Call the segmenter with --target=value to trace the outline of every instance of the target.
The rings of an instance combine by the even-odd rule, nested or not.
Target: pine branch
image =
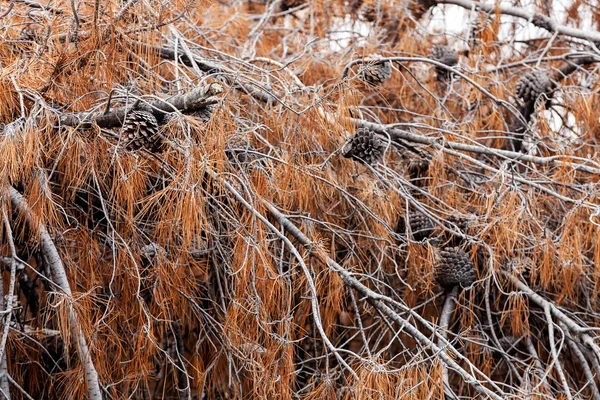
[[[69,126],[88,128],[95,124],[102,128],[114,128],[122,126],[126,114],[133,109],[147,111],[159,116],[179,110],[182,114],[203,108],[210,105],[218,103],[219,99],[217,95],[223,92],[223,87],[217,83],[212,83],[194,89],[189,92],[166,99],[139,103],[129,107],[119,107],[109,112],[93,114],[86,112],[62,115],[59,119],[59,124]]]
[[[403,330],[423,346],[430,348],[435,355],[440,359],[442,363],[456,371],[462,378],[478,392],[493,399],[498,400],[502,399],[504,395],[503,391],[480,371],[476,366],[471,363],[464,357],[446,340],[440,339],[447,349],[451,350],[453,355],[468,363],[470,369],[476,373],[490,385],[496,392],[489,389],[476,377],[447,355],[445,351],[434,342],[418,330],[418,328],[402,317],[385,303],[386,296],[381,295],[373,291],[359,281],[349,272],[328,256],[321,250],[272,204],[264,200],[262,202],[274,219],[289,233],[312,255],[319,259],[326,265],[340,276],[345,284],[358,291],[365,299],[372,306],[402,327]],[[232,195],[267,226],[272,225],[261,214],[244,199],[242,195],[238,192],[226,181],[222,180],[223,184]],[[270,227],[274,234],[280,235],[280,230]],[[217,175],[213,173],[213,178],[219,179]],[[288,240],[285,236],[281,236],[282,240]]]
[[[68,278],[58,251],[51,238],[45,226],[35,219],[27,202],[23,196],[15,189],[10,185],[6,191],[14,208],[24,215],[28,223],[31,227],[32,231],[38,231],[40,235],[40,248],[52,272],[54,283],[62,294],[69,300],[68,311],[71,333],[78,346],[78,350],[80,361],[85,372],[85,378],[88,390],[88,396],[90,400],[102,400],[102,395],[97,372],[94,365],[78,316],[72,304],[73,298]]]
[[[440,335],[437,344],[440,348],[444,348],[443,340],[446,341],[452,315],[454,311],[457,299],[459,288],[458,286],[454,286],[450,292],[448,292],[441,312],[439,321]],[[444,393],[448,399],[457,399],[457,395],[453,392],[449,382],[449,374],[448,369],[444,365],[443,374],[443,379]]]
[[[550,18],[541,14],[529,12],[522,8],[492,4],[485,4],[480,2],[469,0],[437,0],[437,4],[450,4],[459,6],[469,10],[481,10],[487,13],[493,14],[497,12],[504,15],[508,15],[527,20],[536,26],[552,32],[556,32],[561,35],[582,39],[597,43],[600,43],[600,32],[589,30],[585,30],[574,28],[559,24]]]

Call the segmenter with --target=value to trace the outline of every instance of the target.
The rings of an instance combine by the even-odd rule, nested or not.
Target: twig
[[[549,344],[554,366],[558,374],[562,384],[563,388],[568,399],[571,400],[573,399],[567,380],[561,365],[556,347],[554,331],[554,322],[553,322],[549,303],[544,308],[544,312],[547,320],[548,330]]]
[[[0,389],[1,389],[5,399],[10,400],[10,389],[6,375],[8,374],[8,370],[5,352],[0,359]],[[4,311],[9,311],[5,304],[4,291],[0,292],[0,308]],[[0,273],[0,289],[4,287],[2,276],[2,273]]]
[[[440,338],[437,343],[440,348],[445,347],[441,340],[444,339],[447,341],[447,336],[451,318],[455,308],[456,300],[459,290],[459,286],[454,286],[451,291],[447,295],[440,315],[439,324]],[[453,392],[449,382],[449,373],[447,368],[444,364],[443,369],[443,380],[444,392],[447,397],[451,399],[459,399],[454,392]]]
[[[583,370],[585,376],[587,380],[587,384],[592,392],[593,398],[596,400],[600,400],[600,394],[593,375],[589,365],[584,355],[579,348],[577,343],[574,340],[570,334],[566,326],[563,322],[559,321],[559,324],[565,335],[567,343],[571,351],[575,356],[579,362]]]
[[[542,365],[537,352],[533,343],[530,335],[527,335],[525,339],[525,344],[529,353],[534,360],[536,372],[538,376],[539,381],[543,386],[547,393],[551,393],[551,390],[545,375],[543,366]]]
[[[29,400],[35,400],[15,381],[7,372],[6,377],[6,379],[14,386]]]
[[[16,275],[16,263],[12,262],[10,270],[10,278],[6,306],[2,308],[3,313],[6,313],[3,327],[2,338],[0,342],[0,373],[8,374],[7,368],[6,351],[6,345],[12,316]],[[11,254],[11,257],[15,258],[17,257],[16,248],[13,239],[13,235],[6,211],[4,208],[2,211],[7,240]],[[2,388],[5,397],[10,400],[10,390],[4,391],[4,387],[8,388],[8,382],[4,376],[0,381],[0,388]],[[4,297],[3,283],[0,289],[2,297]]]
[[[62,293],[69,299],[68,312],[70,324],[71,334],[78,344],[80,361],[85,372],[85,378],[88,389],[88,396],[90,400],[101,400],[102,396],[97,372],[93,363],[89,349],[76,312],[72,305],[73,297],[65,270],[59,254],[45,226],[38,221],[34,219],[31,210],[24,197],[15,189],[10,185],[6,191],[11,201],[12,206],[25,216],[28,223],[31,227],[32,231],[38,231],[40,235],[40,247],[47,263],[52,272],[53,280]]]
[[[440,140],[402,130],[397,128],[393,125],[382,125],[358,119],[349,119],[359,126],[367,128],[383,135],[389,135],[395,141],[399,139],[431,146],[440,149],[448,148],[450,149],[493,156],[516,161],[525,161],[544,166],[549,166],[562,165],[571,167],[575,170],[593,174],[600,174],[600,168],[592,167],[589,166],[561,160],[562,156],[544,157],[534,156],[518,152],[491,148],[481,145],[472,145],[456,142]]]
[[[594,353],[600,361],[600,348],[590,336],[586,333],[586,329],[581,327],[573,320],[565,314],[556,306],[535,292],[511,273],[504,271],[499,272],[505,277],[532,301],[545,310],[548,309],[552,315],[560,321],[563,322],[568,329],[579,336],[585,345],[587,345]]]

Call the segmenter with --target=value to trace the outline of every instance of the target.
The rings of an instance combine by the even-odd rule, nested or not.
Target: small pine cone
[[[422,158],[415,158],[410,161],[408,165],[408,172],[411,179],[413,180],[425,177],[429,168],[430,162],[429,160]]]
[[[460,231],[461,232],[465,234],[468,233],[469,228],[472,224],[474,221],[475,217],[474,215],[462,216],[458,216],[452,215],[448,217],[447,222],[448,222],[457,226]]]
[[[284,12],[290,9],[292,9],[300,6],[306,2],[303,0],[282,0],[279,6],[281,12]]]
[[[474,265],[472,261],[462,249],[454,247],[450,247],[440,251],[440,261],[437,266],[435,276],[438,283],[444,288],[449,289],[457,285],[459,285],[464,288],[469,286],[476,281],[476,273]]]
[[[541,70],[529,72],[520,78],[516,86],[516,95],[525,105],[530,106],[534,105],[538,98],[543,94],[546,94],[549,98],[552,87],[552,83],[546,72]]]
[[[33,24],[27,26],[22,29],[18,38],[20,40],[26,41],[37,42],[40,38],[40,28],[37,24]]]
[[[359,13],[361,17],[365,20],[369,22],[375,22],[377,19],[385,17],[382,7],[379,7],[375,4],[369,2],[367,3],[363,3],[360,8]]]
[[[450,46],[441,45],[437,45],[432,48],[431,53],[431,58],[434,60],[449,66],[455,66],[458,62],[458,55],[455,49]]]
[[[430,55],[431,59],[432,59],[448,66],[455,66],[458,62],[458,55],[455,49],[449,46],[441,45],[437,45],[432,48]],[[450,79],[450,72],[443,68],[436,66],[435,69],[438,80],[443,81]]]
[[[376,55],[371,55],[365,59],[365,63],[362,64],[358,74],[359,79],[372,86],[382,85],[386,80],[390,78],[392,73],[391,62],[388,61],[377,63],[383,57]]]
[[[430,218],[425,215],[418,212],[413,213],[409,213],[408,218],[411,232],[415,241],[421,241],[431,236],[435,228],[433,223]]]
[[[225,152],[230,162],[235,164],[246,165],[252,161],[254,157],[252,153],[255,149],[250,142],[246,136],[239,134],[235,134],[229,138],[226,143]]]
[[[372,165],[382,159],[386,146],[380,138],[374,132],[364,128],[359,128],[354,135],[342,148],[342,155],[347,158],[351,158],[357,161]]]
[[[159,151],[163,141],[163,138],[159,131],[160,127],[156,118],[151,112],[139,110],[132,110],[126,115],[121,134],[127,148],[131,150],[137,150],[143,147],[148,149],[153,152]]]
[[[521,341],[518,337],[512,336],[504,336],[500,338],[499,337],[498,341],[501,347],[502,352],[506,354],[514,356],[519,350],[519,345]],[[494,347],[493,354],[496,356],[500,356],[501,352],[496,348],[496,344]]]
[[[211,118],[215,108],[215,105],[209,105],[200,108],[191,113],[194,117],[199,118],[202,122],[207,123]]]
[[[528,257],[516,257],[511,259],[504,265],[504,269],[509,272],[517,276],[520,276],[527,281],[529,281],[531,274],[533,263],[532,259]]]
[[[361,8],[363,4],[363,0],[351,0],[348,4],[348,12],[353,15],[357,15],[360,11]]]

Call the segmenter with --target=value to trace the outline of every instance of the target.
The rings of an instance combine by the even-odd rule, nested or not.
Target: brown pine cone
[[[191,115],[200,119],[203,123],[207,123],[210,120],[216,106],[214,105],[207,105],[209,106],[202,107],[194,111]]]
[[[360,16],[365,20],[369,22],[374,22],[380,19],[384,19],[388,17],[387,8],[384,4],[378,4],[371,2],[366,2],[361,5],[359,12]]]
[[[414,240],[419,242],[431,236],[435,230],[435,226],[432,220],[425,215],[419,212],[410,212],[407,216],[401,217],[395,232],[400,235],[405,235],[406,231],[406,223],[408,222],[410,227],[410,231]]]
[[[535,70],[537,71],[532,71],[525,74],[520,78],[516,86],[516,96],[527,106],[533,106],[539,97],[544,94],[550,98],[552,89],[552,83],[546,72],[542,70]]]
[[[459,284],[462,288],[468,287],[476,281],[476,273],[474,265],[472,261],[462,249],[454,247],[442,249],[439,254],[440,260],[436,268],[435,277],[438,283],[444,288],[449,289]]]
[[[407,170],[412,181],[417,179],[426,177],[430,164],[430,160],[422,158],[415,158],[410,160]]]
[[[372,131],[365,128],[359,128],[354,135],[343,147],[341,151],[343,156],[346,158],[351,158],[357,161],[371,165],[376,163],[381,160],[385,151],[386,147],[385,143]]]
[[[434,224],[430,218],[423,214],[418,212],[410,213],[408,216],[410,227],[414,240],[421,241],[429,237],[433,232],[435,228]]]
[[[163,137],[159,132],[160,128],[157,119],[151,112],[140,110],[131,110],[126,115],[121,133],[121,137],[125,142],[126,147],[131,150],[137,150],[143,147],[153,152],[159,151],[162,145]]]
[[[441,45],[437,45],[432,48],[430,55],[430,58],[441,63],[451,67],[457,65],[458,61],[458,55],[455,49],[449,46]],[[444,81],[449,79],[451,75],[449,71],[441,67],[436,66],[435,68],[437,79],[441,81]]]
[[[279,6],[280,10],[280,12],[284,12],[290,9],[298,7],[305,3],[305,0],[282,0]]]
[[[253,152],[256,151],[255,149],[247,137],[241,134],[235,134],[229,138],[226,143],[225,152],[230,162],[237,164],[243,165],[247,165],[253,160],[254,156]]]
[[[473,223],[475,219],[475,215],[459,216],[452,215],[448,217],[446,221],[449,223],[456,225],[460,231],[461,232],[465,234],[468,233],[469,228]]]
[[[391,62],[387,61],[378,63],[383,57],[379,55],[375,54],[365,58],[365,63],[361,64],[361,67],[358,73],[358,78],[371,86],[375,86],[382,85],[386,80],[390,78],[392,73]]]
[[[532,259],[528,257],[515,257],[507,261],[503,268],[516,276],[520,276],[527,281],[530,280],[533,263]]]

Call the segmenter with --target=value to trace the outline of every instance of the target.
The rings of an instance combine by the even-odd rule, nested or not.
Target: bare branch
[[[33,230],[40,232],[40,242],[41,250],[52,272],[53,280],[60,291],[69,301],[68,308],[70,327],[73,338],[78,344],[78,349],[80,360],[85,372],[85,378],[88,388],[88,395],[90,399],[97,400],[102,399],[101,391],[97,373],[85,338],[76,312],[72,305],[73,297],[65,270],[59,254],[45,226],[34,219],[29,206],[23,196],[15,189],[11,186],[4,192],[9,196],[12,206],[25,216],[26,220]]]

